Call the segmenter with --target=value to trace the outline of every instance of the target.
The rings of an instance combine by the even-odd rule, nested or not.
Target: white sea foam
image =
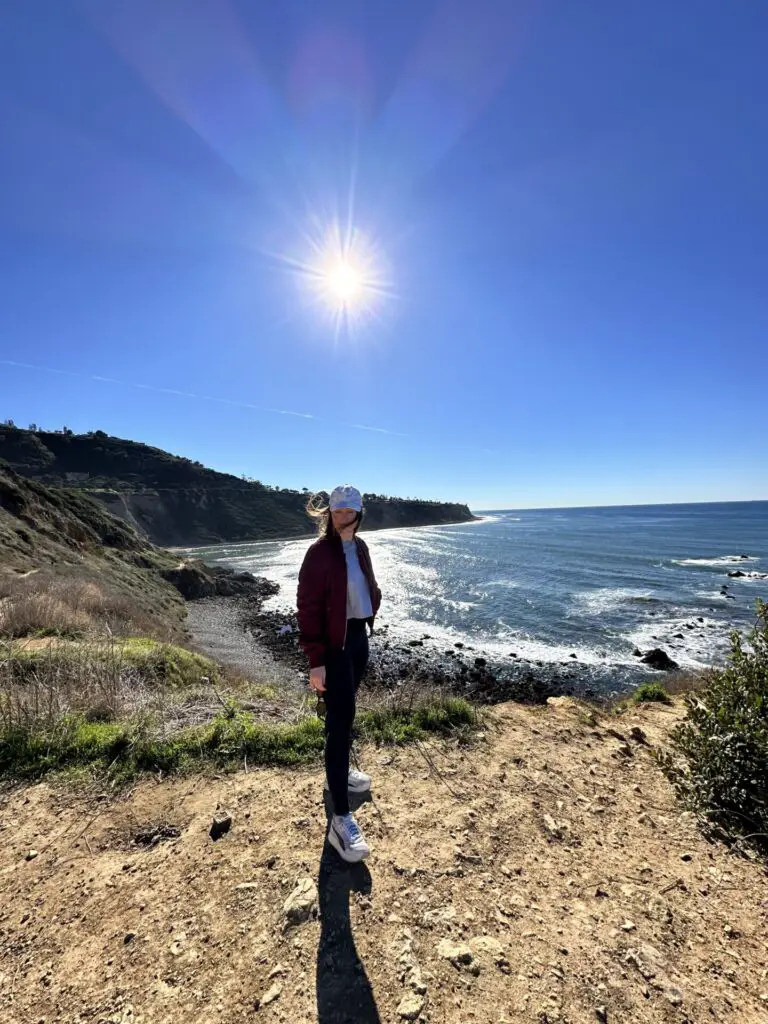
[[[636,647],[644,651],[657,647],[661,648],[683,668],[703,668],[722,660],[729,647],[728,631],[724,624],[706,616],[703,623],[698,622],[698,616],[681,611],[664,618],[658,617],[638,625],[627,634],[628,641]],[[688,623],[695,623],[694,629],[688,629]]]
[[[573,615],[580,615],[586,612],[592,614],[598,614],[615,609],[628,601],[651,598],[653,593],[650,589],[615,588],[605,587],[575,593],[572,598],[573,605],[567,613],[569,617]]]
[[[748,562],[755,562],[761,560],[755,556],[748,556],[744,558],[739,555],[724,555],[714,557],[702,558],[672,559],[673,563],[682,566],[702,566],[719,568],[725,566],[731,567],[735,564],[740,564]]]

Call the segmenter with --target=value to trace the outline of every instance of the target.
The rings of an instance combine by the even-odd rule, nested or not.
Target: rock
[[[470,938],[469,945],[472,952],[476,956],[487,956],[493,960],[494,964],[502,969],[509,966],[509,961],[508,961],[503,947],[499,940],[490,935],[483,935]]]
[[[448,939],[442,939],[437,947],[437,952],[439,956],[450,961],[454,966],[458,967],[471,964],[473,960],[473,954],[469,945],[461,942],[456,943]]]
[[[286,975],[288,972],[287,968],[281,963],[278,963],[270,972],[268,976],[268,980],[272,980],[274,978],[282,975]]]
[[[664,988],[663,993],[664,997],[672,1006],[677,1006],[683,1003],[683,993],[678,987],[670,985]]]
[[[633,656],[638,657],[642,657],[642,653],[639,648],[635,647],[635,648],[632,653],[633,653]]]
[[[660,671],[670,671],[678,669],[679,665],[672,659],[661,648],[654,648],[641,657],[641,661],[653,668]]]
[[[600,887],[598,886],[595,891],[595,898],[609,898],[609,893]]]
[[[608,1018],[607,1009],[604,1005],[600,1005],[595,1008],[595,1013],[598,1020],[607,1024]]]
[[[459,649],[463,649],[465,645],[461,642],[455,642],[454,646]]]
[[[408,641],[408,647],[423,647],[424,645],[423,641],[418,639]]]
[[[681,633],[676,633],[678,634],[674,634],[674,638],[679,639],[684,639],[684,635]]]
[[[261,998],[256,1001],[256,1008],[258,1009],[275,1001],[280,997],[284,986],[279,982],[275,982]]]
[[[486,659],[482,657],[476,657],[474,660],[474,665],[478,668],[482,668],[486,667],[487,663]]]
[[[198,559],[191,559],[172,569],[163,570],[160,575],[178,590],[186,600],[196,600],[202,598],[216,596],[234,596],[245,595],[256,598],[262,601],[279,592],[279,586],[266,579],[257,577],[247,572],[236,572],[221,566],[210,566]]]
[[[124,936],[123,942],[126,945],[130,944],[136,936],[136,931],[128,931]]]
[[[318,892],[314,882],[311,878],[305,877],[298,880],[296,886],[284,903],[285,927],[301,924],[317,913]]]
[[[630,920],[625,920],[621,926],[622,931],[627,932],[631,932],[637,929],[635,923]]]
[[[414,1020],[418,1018],[422,1011],[424,1004],[424,1000],[422,996],[416,993],[409,993],[404,996],[397,1007],[397,1013],[399,1017],[408,1020]]]
[[[38,851],[34,849],[30,849],[26,855],[25,859],[28,861],[35,859],[38,855]]]
[[[647,744],[647,737],[643,729],[638,726],[633,726],[630,730],[630,737],[637,742],[641,744]]]
[[[542,820],[545,831],[550,839],[555,840],[563,840],[568,832],[568,825],[564,822],[557,822],[551,815],[544,813]]]
[[[577,659],[577,657],[578,657],[576,653],[572,653],[568,656],[572,659]]]
[[[646,812],[642,812],[638,817],[638,823],[647,825],[653,828],[657,826],[653,818]]]
[[[739,578],[744,577],[747,575],[741,570],[734,571],[728,572],[728,577],[735,578]]]
[[[662,896],[655,895],[650,897],[646,906],[646,911],[649,917],[663,924],[669,924],[673,921],[673,916],[669,906]]]
[[[628,757],[634,757],[633,752],[630,746],[626,743],[622,743],[617,747],[617,752],[623,756]]]
[[[230,830],[232,823],[232,815],[228,812],[223,810],[217,812],[214,816],[209,833],[210,837],[215,841],[225,834]]]

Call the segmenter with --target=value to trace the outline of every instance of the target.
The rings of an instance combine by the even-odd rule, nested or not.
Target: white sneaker
[[[332,815],[328,833],[328,841],[345,861],[351,863],[359,862],[370,855],[370,849],[364,838],[362,833],[351,813],[343,816]]]
[[[372,781],[371,777],[364,773],[350,768],[348,776],[348,791],[356,793],[361,793],[370,791]],[[327,779],[324,786],[325,790],[329,790]]]

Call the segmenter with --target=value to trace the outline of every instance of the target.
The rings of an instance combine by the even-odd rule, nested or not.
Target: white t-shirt
[[[373,613],[372,604],[368,582],[360,566],[356,541],[354,539],[349,541],[342,540],[347,566],[347,618],[364,619],[371,617]]]

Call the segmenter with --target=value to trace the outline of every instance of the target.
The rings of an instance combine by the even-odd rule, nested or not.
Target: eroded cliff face
[[[0,425],[0,456],[17,472],[53,488],[64,487],[86,493],[149,540],[162,546],[189,546],[310,535],[314,531],[305,511],[308,492],[279,488],[204,467],[199,463],[134,441],[112,437],[101,431],[84,434],[25,430],[8,424]],[[365,529],[435,525],[472,521],[473,516],[465,505],[365,494]]]
[[[225,542],[240,542],[292,536],[309,536],[315,531],[305,512],[305,497],[291,492],[273,492],[275,500],[274,516],[270,514],[272,502],[264,499],[274,497],[245,492],[224,498],[212,490],[199,489],[182,491],[150,490],[136,493],[104,490],[87,490],[89,495],[103,504],[109,512],[128,523],[154,543],[164,546],[194,546]],[[364,529],[399,528],[469,522],[475,519],[467,506],[458,504],[440,504],[406,500],[388,499],[367,501]]]

